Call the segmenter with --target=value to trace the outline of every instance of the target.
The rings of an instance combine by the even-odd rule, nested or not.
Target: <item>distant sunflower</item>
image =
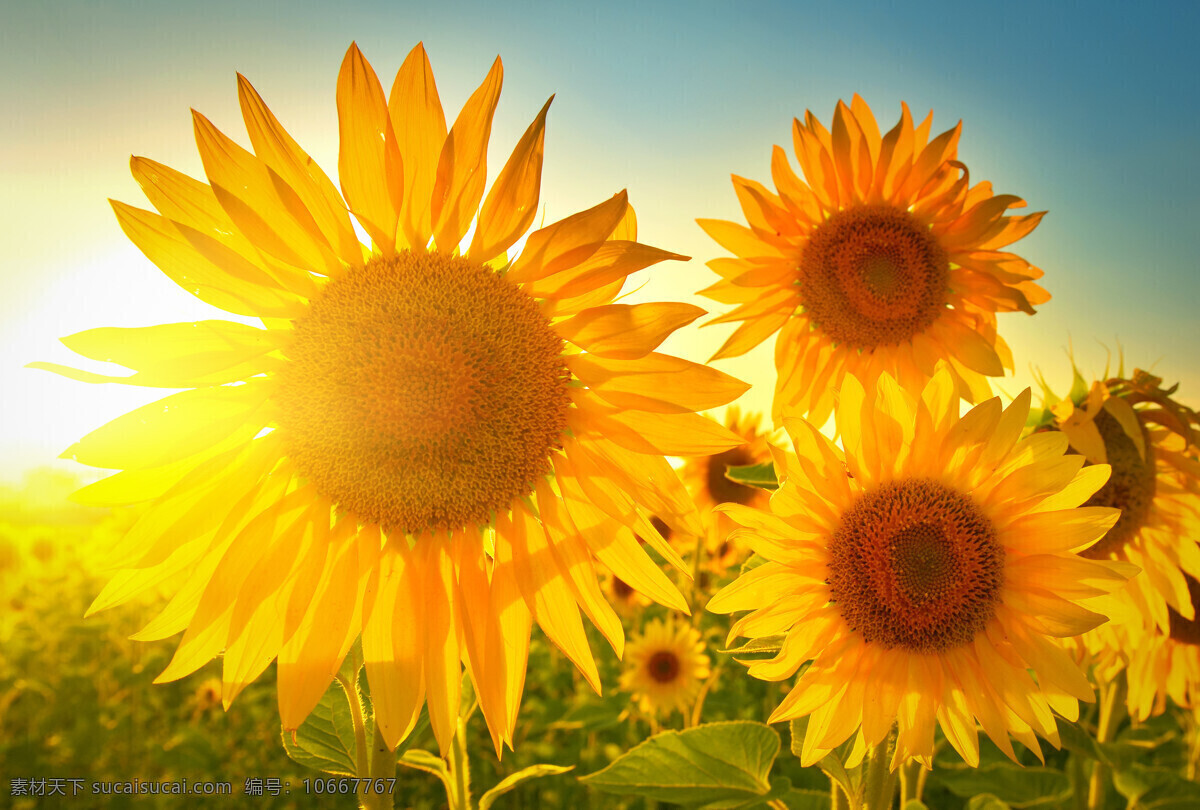
[[[624,193],[531,233],[517,257],[508,254],[534,221],[539,202],[546,106],[539,112],[484,198],[489,135],[503,75],[499,58],[448,131],[424,47],[412,49],[387,96],[357,46],[349,47],[337,83],[341,192],[281,126],[249,83],[239,75],[239,97],[254,153],[242,149],[197,112],[193,119],[208,185],[141,157],[132,159],[132,172],[161,215],[113,202],[122,229],[152,261],[188,292],[231,313],[260,318],[264,328],[226,321],[87,331],[63,340],[80,354],[133,368],[131,377],[108,377],[40,364],[78,379],[190,389],[136,410],[87,435],[64,454],[88,465],[124,470],[79,492],[92,505],[152,501],[110,563],[121,570],[90,609],[109,608],[179,571],[188,583],[138,637],[152,640],[185,633],[160,682],[183,677],[223,651],[223,703],[227,704],[276,658],[281,722],[293,730],[307,717],[360,633],[379,728],[394,748],[412,727],[424,703],[443,751],[454,733],[462,662],[466,660],[497,751],[512,736],[526,669],[531,622],[535,620],[598,690],[599,678],[580,617],[580,608],[620,654],[624,640],[620,621],[598,590],[595,559],[650,598],[685,611],[683,596],[633,538],[635,532],[676,566],[682,560],[648,523],[652,513],[679,530],[700,531],[699,516],[664,455],[721,453],[742,440],[697,412],[735,399],[747,386],[708,368],[653,351],[665,337],[703,312],[677,303],[613,304],[628,274],[677,255],[637,243],[635,219]],[[370,236],[371,247],[360,244],[347,209]]]
[[[710,674],[710,660],[704,652],[705,646],[699,631],[686,622],[663,621],[656,619],[646,624],[641,633],[630,640],[625,656],[623,672],[620,679],[621,688],[634,694],[642,711],[650,714],[667,715],[676,709],[686,713]]]
[[[681,477],[695,501],[706,523],[706,553],[707,567],[720,574],[740,559],[746,549],[728,538],[735,525],[724,513],[712,511],[714,507],[723,503],[735,503],[765,509],[770,493],[766,490],[731,481],[725,474],[729,468],[763,464],[772,461],[768,441],[769,431],[760,431],[762,419],[758,413],[743,414],[737,406],[729,406],[726,411],[725,426],[743,439],[745,443],[718,454],[692,457],[685,460],[681,472]]]
[[[729,638],[787,635],[776,658],[751,664],[749,674],[767,680],[784,680],[812,661],[769,719],[774,722],[810,715],[801,756],[806,767],[857,733],[863,749],[883,742],[894,722],[900,724],[893,766],[910,758],[931,764],[935,721],[966,762],[979,765],[977,724],[1014,761],[1010,735],[1041,756],[1036,733],[1057,747],[1060,742],[1052,711],[1076,720],[1079,700],[1095,699],[1085,676],[1055,639],[1081,634],[1106,620],[1079,603],[1117,588],[1132,570],[1127,565],[1083,559],[1073,552],[1098,540],[1119,518],[1116,509],[1078,506],[1105,483],[1104,467],[1083,469],[1083,458],[1066,454],[1067,440],[1060,434],[1038,434],[1018,442],[1029,411],[1028,389],[1006,409],[993,397],[960,418],[953,374],[943,367],[916,397],[883,374],[869,395],[853,376],[844,381],[836,414],[845,452],[827,440],[810,421],[784,416],[795,453],[775,459],[783,485],[771,498],[769,512],[738,505],[721,506],[743,528],[735,533],[769,562],[747,572],[715,596],[707,608],[716,612],[753,611],[733,624]]]
[[[1162,379],[1136,369],[1130,379],[1115,377],[1088,385],[1076,370],[1072,392],[1060,400],[1043,384],[1046,400],[1038,428],[1061,432],[1067,437],[1072,451],[1083,456],[1089,464],[1107,464],[1113,469],[1108,481],[1086,504],[1090,506],[1107,506],[1121,509],[1121,518],[1099,542],[1080,553],[1089,558],[1128,561],[1144,571],[1119,595],[1143,621],[1144,630],[1169,636],[1172,610],[1187,621],[1196,619],[1187,580],[1200,576],[1200,463],[1195,458],[1198,435],[1197,415],[1172,397],[1176,388],[1163,389]],[[1126,629],[1137,636],[1135,622]]]
[[[810,111],[793,126],[794,149],[805,179],[796,176],[782,147],[774,147],[771,166],[776,192],[736,175],[732,180],[749,227],[722,220],[697,220],[708,234],[737,257],[712,260],[708,265],[723,278],[701,293],[736,308],[708,323],[743,322],[712,359],[740,356],[780,329],[775,350],[777,377],[773,414],[777,423],[784,406],[796,407],[818,425],[825,423],[844,375],[852,373],[868,383],[885,371],[908,390],[919,391],[940,358],[948,361],[957,394],[974,403],[990,395],[988,379],[1012,368],[1011,352],[996,330],[996,313],[1020,310],[1030,313],[1050,296],[1033,281],[1043,273],[1016,255],[999,250],[1034,230],[1044,213],[1008,217],[1005,210],[1026,205],[1018,196],[993,195],[990,182],[970,186],[967,168],[956,159],[961,124],[928,142],[932,113],[916,127],[905,104],[898,124],[883,137],[867,104],[855,94],[850,107],[839,101],[829,133]]]

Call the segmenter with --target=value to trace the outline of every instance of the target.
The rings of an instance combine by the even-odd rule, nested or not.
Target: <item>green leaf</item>
[[[774,800],[784,800],[794,793],[790,780],[786,777],[779,777],[770,781],[770,790],[765,794],[736,799],[724,799],[707,803],[701,806],[700,810],[749,810],[753,808],[768,807],[767,802]]]
[[[831,804],[830,790],[818,791],[803,789],[793,789],[782,797],[785,805],[791,810],[830,810]],[[904,810],[910,810],[907,806]]]
[[[1092,760],[1100,761],[1116,771],[1124,770],[1145,755],[1145,745],[1128,740],[1100,743],[1077,724],[1061,718],[1056,718],[1061,740],[1064,748]]]
[[[752,639],[741,646],[728,649],[720,650],[721,653],[731,655],[738,661],[746,661],[765,660],[774,658],[781,648],[786,637],[785,633]]]
[[[308,768],[327,773],[355,777],[355,737],[353,721],[346,692],[336,679],[326,691],[310,715],[293,735],[286,730],[282,732],[283,743],[287,754],[292,760]]]
[[[1010,810],[1010,806],[994,795],[990,794],[981,794],[971,798],[967,804],[965,810]],[[909,810],[908,805],[904,810]]]
[[[778,489],[779,485],[772,461],[755,465],[737,466],[726,467],[725,476],[728,480],[744,485],[772,491]]]
[[[1070,792],[1069,780],[1065,774],[1055,769],[1043,767],[1023,767],[1007,762],[997,762],[974,768],[967,767],[941,768],[935,771],[937,781],[953,793],[964,798],[976,797],[982,794],[989,794],[1015,808],[1031,807],[1057,802]]]
[[[411,749],[403,753],[399,760],[400,764],[413,769],[424,771],[438,777],[445,787],[448,796],[452,796],[453,787],[450,774],[445,761],[430,752],[420,749]]]
[[[747,721],[735,721],[706,724],[680,732],[667,731],[650,738],[624,754],[601,771],[579,778],[589,786],[609,793],[638,796],[677,803],[739,807],[738,802],[754,799],[761,801],[773,788],[767,777],[780,748],[780,741],[776,732],[764,724]]]
[[[1185,808],[1200,809],[1200,791],[1195,784],[1183,778],[1173,769],[1132,764],[1130,768],[1113,774],[1113,783],[1119,793],[1129,801],[1129,805],[1141,809],[1181,810]]]
[[[549,764],[535,764],[510,775],[486,792],[479,800],[478,810],[489,810],[493,802],[500,796],[510,791],[522,782],[533,779],[565,773],[572,770],[575,766],[561,766]]]
[[[568,729],[590,732],[614,726],[621,722],[621,715],[629,705],[628,696],[620,693],[615,693],[601,698],[590,694],[585,702],[575,705],[562,713],[560,719],[547,725],[546,729]]]
[[[928,807],[922,802],[916,799],[911,799],[903,805],[902,810],[928,810]]]

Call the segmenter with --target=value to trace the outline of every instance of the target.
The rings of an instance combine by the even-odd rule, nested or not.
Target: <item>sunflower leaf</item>
[[[726,468],[725,476],[728,480],[744,485],[772,491],[778,489],[779,483],[772,462],[768,461],[760,464],[740,466],[731,466]]]
[[[1071,790],[1067,776],[1061,771],[1047,767],[1024,767],[1005,762],[995,762],[975,768],[963,767],[945,767],[938,770],[938,782],[957,796],[968,798],[990,793],[1000,801],[1015,808],[1031,807],[1055,803],[1057,799],[1066,797]]]
[[[739,647],[721,650],[718,652],[731,655],[740,662],[748,661],[765,660],[772,658],[780,651],[787,635],[780,634],[752,639]]]
[[[294,733],[284,730],[282,736],[285,751],[292,760],[306,767],[326,773],[348,776],[355,776],[355,738],[353,720],[345,691],[338,681],[334,681],[305,721]]]
[[[767,777],[781,746],[776,732],[765,724],[746,721],[708,723],[682,732],[667,731],[650,738],[624,754],[603,770],[579,778],[582,783],[604,792],[686,804],[728,809],[762,803],[776,788]],[[779,789],[790,790],[790,783],[786,788],[777,780]]]
[[[981,794],[971,798],[966,805],[966,810],[1010,810],[1010,806],[1003,801],[992,794]]]
[[[479,810],[488,810],[498,797],[512,790],[522,782],[547,776],[557,775],[572,770],[575,766],[561,766],[550,764],[535,764],[508,776],[481,796],[479,802]]]

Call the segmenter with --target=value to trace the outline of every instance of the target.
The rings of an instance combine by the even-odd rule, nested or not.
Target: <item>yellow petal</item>
[[[431,67],[422,43],[418,43],[409,53],[397,74],[388,99],[389,114],[403,160],[403,179],[404,199],[401,217],[401,227],[410,245],[416,250],[425,249],[432,234],[431,226],[430,203],[439,155],[446,139],[447,127]]]
[[[342,189],[350,208],[385,256],[395,252],[398,221],[402,203],[404,175],[401,156],[380,81],[356,44],[351,44],[342,63],[337,84],[337,101],[340,141],[338,171]]]
[[[110,200],[119,223],[126,236],[169,278],[191,294],[214,306],[241,315],[292,318],[301,316],[306,310],[298,296],[282,289],[270,275],[198,231],[147,211]],[[226,260],[218,262],[212,260],[222,249]],[[206,245],[212,248],[206,256],[198,248]]]
[[[587,435],[606,438],[630,450],[641,453],[665,455],[711,455],[745,443],[744,439],[713,420],[695,413],[662,414],[631,410],[622,411],[613,409],[594,394],[583,389],[573,389],[572,400],[581,407],[569,411],[568,420],[573,428]]]
[[[129,412],[88,434],[64,452],[62,458],[73,458],[81,463],[97,467],[133,469],[161,466],[190,456],[216,444],[243,425],[255,421],[257,413],[272,389],[268,381],[255,379],[242,385],[195,389],[172,395]]]
[[[470,257],[485,262],[506,252],[528,228],[536,214],[540,191],[544,141],[545,118],[553,96],[551,96],[524,134],[486,197],[480,211],[479,222],[468,253]]]
[[[685,413],[711,409],[732,401],[749,389],[748,384],[715,369],[669,355],[651,353],[636,360],[621,360],[585,354],[565,356],[564,360],[574,376],[602,398],[618,408],[635,409],[660,413]]]
[[[1080,508],[1028,514],[1017,518],[1000,532],[1000,542],[1007,547],[1028,554],[1049,554],[1080,550],[1092,544],[1104,536],[1119,518],[1119,510],[1103,507],[1080,507]]]
[[[414,569],[412,553],[390,544],[383,554],[368,590],[377,594],[362,631],[363,654],[377,722],[387,745],[393,750],[412,729],[425,698],[425,686],[422,662],[425,652],[424,630],[426,608],[423,594],[424,580]]]
[[[352,622],[353,604],[356,600],[356,550],[353,543],[342,543],[331,548],[329,563],[301,624],[279,652],[277,668],[278,678],[278,701],[282,725],[286,729],[297,729],[312,711],[330,684],[342,662],[341,648],[347,634],[357,636],[359,628]]]
[[[475,214],[485,186],[487,149],[494,114],[502,84],[503,68],[498,56],[484,81],[467,101],[447,136],[441,151],[431,199],[431,212],[435,242],[440,251],[451,252],[458,246]]]
[[[81,355],[95,360],[117,363],[140,373],[121,381],[136,385],[142,377],[147,384],[169,387],[195,387],[233,381],[259,373],[264,361],[256,359],[282,345],[282,334],[227,321],[202,321],[191,323],[167,324],[136,328],[105,327],[77,333],[61,339],[66,346]]]
[[[222,207],[239,229],[262,255],[276,260],[265,264],[267,270],[288,289],[309,297],[316,290],[308,270],[329,273],[337,272],[341,267],[297,193],[279,175],[222,133],[202,114],[192,111],[197,147],[214,194]]]
[[[590,308],[554,326],[560,336],[596,356],[622,360],[632,360],[643,357],[661,344],[670,334],[704,314],[704,309],[688,304],[663,302],[631,305],[615,304]]]
[[[290,136],[275,117],[249,81],[238,73],[239,102],[250,139],[257,156],[294,190],[311,216],[323,239],[341,261],[351,266],[359,264],[362,258],[360,246],[341,198],[333,184],[321,168]]]
[[[501,727],[503,736],[511,748],[516,719],[526,677],[532,616],[521,594],[515,577],[511,543],[497,543],[490,598],[489,613],[492,619],[487,628],[485,648],[489,670],[503,694],[503,700],[506,713]],[[489,721],[489,728],[496,727]]]
[[[430,722],[443,755],[449,751],[456,729],[460,694],[461,672],[459,645],[460,623],[453,597],[455,589],[455,576],[452,563],[443,538],[420,537],[414,552],[424,570],[424,587],[422,592],[425,605],[425,681]]]
[[[624,645],[624,633],[620,619],[599,590],[595,568],[582,538],[578,535],[560,498],[551,490],[549,482],[543,478],[536,483],[537,503],[542,523],[545,528],[556,565],[566,576],[572,587],[579,605],[609,642],[618,658],[622,656]]]
[[[601,691],[598,671],[587,640],[574,596],[554,562],[547,538],[541,525],[520,506],[514,510],[511,522],[502,516],[497,519],[497,543],[511,544],[515,577],[524,598],[538,624],[546,634],[576,666],[598,695]]]
[[[559,301],[598,293],[607,286],[623,281],[628,275],[660,262],[668,260],[685,261],[688,257],[631,241],[611,240],[601,244],[594,250],[582,249],[589,254],[570,267],[544,279],[527,284],[523,289],[533,297]]]
[[[506,277],[515,283],[528,284],[575,266],[589,258],[613,233],[629,209],[626,191],[622,191],[609,199],[591,208],[565,218],[532,233],[520,255],[513,263]]]

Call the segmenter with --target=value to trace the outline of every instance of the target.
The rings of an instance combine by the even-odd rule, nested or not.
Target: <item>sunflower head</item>
[[[751,676],[782,681],[809,663],[770,721],[809,716],[801,760],[810,765],[855,734],[864,746],[875,746],[899,723],[895,764],[912,758],[930,764],[935,723],[969,764],[979,764],[978,726],[1014,760],[1010,736],[1040,754],[1037,735],[1060,745],[1052,711],[1074,720],[1078,701],[1094,699],[1086,678],[1058,639],[1076,636],[1106,621],[1089,600],[1107,595],[1133,573],[1131,566],[1085,559],[1076,553],[1098,540],[1119,518],[1114,508],[1080,506],[1105,482],[1105,468],[1083,469],[1084,459],[1067,454],[1066,437],[1042,433],[1020,439],[1030,408],[1028,390],[1006,408],[992,398],[960,418],[953,374],[944,368],[915,396],[885,375],[869,390],[847,377],[835,415],[843,447],[831,443],[810,420],[784,415],[793,453],[776,456],[780,485],[766,510],[734,504],[720,507],[741,527],[733,534],[769,561],[745,573],[712,598],[708,609],[719,612],[751,611],[733,624],[729,638],[786,635],[777,657],[750,665]]]
[[[222,654],[221,700],[225,705],[276,660],[282,725],[295,730],[315,705],[359,637],[381,734],[393,748],[411,731],[424,705],[441,748],[452,738],[464,660],[496,747],[511,746],[534,621],[598,690],[599,674],[582,621],[586,615],[620,655],[625,641],[620,620],[596,583],[599,565],[649,599],[686,612],[683,596],[635,538],[681,569],[683,560],[650,520],[695,537],[704,525],[665,456],[712,455],[739,445],[742,438],[699,414],[737,398],[748,386],[718,371],[655,351],[669,335],[704,312],[679,303],[616,304],[629,274],[680,256],[637,242],[636,218],[624,192],[529,233],[539,206],[547,101],[488,187],[488,145],[504,72],[499,57],[449,128],[423,46],[407,56],[388,94],[355,44],[340,67],[336,95],[340,143],[337,186],[288,134],[247,80],[238,76],[239,98],[252,150],[244,149],[197,112],[193,121],[207,183],[142,157],[131,160],[132,171],[158,213],[113,202],[121,227],[144,254],[191,295],[262,326],[223,320],[83,332],[64,341],[82,355],[132,368],[132,376],[113,377],[35,363],[76,379],[186,389],[100,427],[65,453],[84,464],[122,471],[75,494],[76,501],[98,505],[145,503],[145,509],[107,562],[122,572],[98,595],[91,612],[114,606],[164,582],[184,582],[167,608],[136,637],[148,640],[184,634],[162,680],[177,680]]]
[[[665,716],[677,709],[686,714],[710,673],[710,663],[703,640],[698,630],[685,622],[654,619],[645,625],[640,634],[631,639],[626,651],[624,667],[620,680],[621,688],[633,694],[643,712]]]
[[[771,163],[774,192],[757,182],[734,176],[733,181],[747,224],[699,219],[700,226],[736,257],[712,260],[708,265],[723,278],[701,293],[736,308],[710,322],[742,322],[714,358],[739,356],[778,330],[774,416],[777,422],[787,406],[823,425],[833,406],[833,393],[847,373],[871,382],[884,372],[910,390],[919,391],[934,372],[938,359],[946,361],[957,394],[975,403],[991,394],[988,380],[1012,368],[1011,352],[996,332],[996,312],[1031,312],[1050,297],[1035,281],[1043,273],[1004,248],[1035,229],[1043,213],[1007,217],[1006,211],[1026,205],[1018,196],[994,194],[988,181],[971,185],[967,168],[956,158],[961,125],[930,139],[932,113],[916,126],[905,104],[899,122],[883,136],[867,103],[856,95],[849,105],[839,101],[830,131],[810,112],[793,124],[793,148],[804,178],[796,175],[783,148],[775,146]]]
[[[1136,368],[1130,377],[1117,376],[1089,382],[1074,368],[1074,382],[1068,395],[1059,399],[1043,381],[1043,408],[1034,423],[1035,430],[1061,433],[1067,437],[1071,451],[1085,457],[1087,465],[1106,464],[1112,469],[1108,481],[1086,504],[1121,509],[1121,518],[1100,541],[1082,553],[1090,558],[1127,560],[1146,571],[1123,594],[1129,605],[1155,633],[1169,634],[1172,612],[1189,621],[1195,617],[1187,579],[1200,576],[1200,465],[1197,461],[1198,414],[1173,397],[1178,386],[1163,388],[1162,379]]]

